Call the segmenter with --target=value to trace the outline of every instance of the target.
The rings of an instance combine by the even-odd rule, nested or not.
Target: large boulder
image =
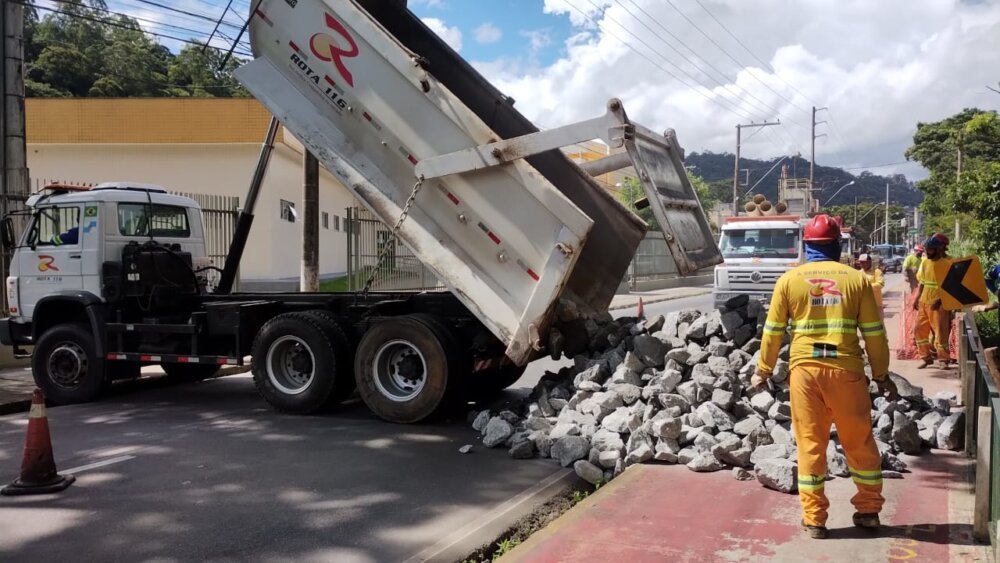
[[[907,399],[922,400],[923,396],[923,391],[921,387],[914,385],[902,376],[890,372],[889,376],[896,385],[899,396],[903,399]]]
[[[720,431],[730,431],[734,429],[734,421],[732,415],[719,407],[713,403],[709,402],[701,404],[696,411],[706,425],[717,429]]]
[[[797,464],[789,460],[780,458],[778,459],[766,459],[755,463],[755,471],[759,482],[764,486],[771,489],[786,493],[791,493],[797,491]]]
[[[923,443],[933,448],[937,448],[937,432],[946,417],[935,409],[927,412],[924,416],[917,421],[918,430]]]
[[[550,455],[559,462],[562,467],[568,467],[578,460],[586,458],[590,449],[590,443],[586,438],[579,436],[565,436],[555,441],[551,448]]]
[[[921,449],[921,438],[916,423],[912,421],[905,415],[899,412],[895,412],[892,434],[892,438],[897,448],[904,453],[912,455],[920,453]]]
[[[633,341],[633,353],[644,363],[650,367],[663,368],[666,354],[669,350],[669,345],[654,337],[647,335],[639,335]]]
[[[498,416],[492,418],[486,426],[483,441],[484,446],[491,448],[505,444],[508,438],[513,434],[514,430],[512,425],[504,419]]]
[[[956,451],[962,449],[964,442],[965,412],[957,412],[950,415],[943,420],[937,431],[937,446],[941,449]]]
[[[575,473],[582,479],[596,486],[604,481],[604,473],[602,469],[586,460],[577,460],[573,465]]]
[[[712,472],[721,470],[725,467],[715,456],[710,453],[701,452],[695,458],[686,464],[689,469],[696,472]]]

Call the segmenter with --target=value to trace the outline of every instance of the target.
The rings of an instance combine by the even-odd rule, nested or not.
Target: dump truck
[[[725,261],[714,269],[713,302],[716,307],[722,307],[726,301],[739,295],[745,295],[769,305],[777,280],[787,271],[804,262],[804,248],[802,243],[803,221],[800,216],[785,214],[786,208],[783,203],[773,204],[758,194],[754,201],[746,204],[746,215],[725,218],[721,229],[719,244]]]
[[[34,379],[53,403],[92,401],[115,379],[136,377],[143,365],[162,365],[168,376],[186,379],[209,377],[222,365],[252,363],[253,380],[261,396],[277,410],[306,414],[346,399],[355,389],[372,412],[392,422],[411,423],[427,418],[466,393],[501,389],[515,382],[531,360],[553,352],[549,342],[560,306],[599,312],[607,308],[648,226],[593,180],[593,176],[632,166],[680,272],[687,275],[722,260],[699,202],[684,171],[682,150],[673,131],[658,134],[630,120],[620,100],[612,99],[599,117],[540,132],[497,90],[405,7],[405,2],[308,0],[253,1],[248,25],[254,58],[236,71],[237,78],[273,115],[225,263],[214,288],[206,282],[204,231],[198,204],[154,186],[110,182],[84,191],[58,186],[30,198],[26,229],[17,236],[11,216],[4,220],[0,234],[14,255],[6,285],[10,316],[0,321],[0,340],[23,356],[31,345]],[[445,291],[317,293],[240,293],[232,289],[253,221],[253,212],[279,123],[299,140],[445,284]],[[558,148],[599,138],[615,151],[609,157],[577,166]]]

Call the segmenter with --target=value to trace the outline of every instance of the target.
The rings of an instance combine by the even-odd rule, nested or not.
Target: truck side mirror
[[[2,245],[7,250],[13,249],[16,243],[12,217],[5,217],[0,224],[0,238],[2,238]]]

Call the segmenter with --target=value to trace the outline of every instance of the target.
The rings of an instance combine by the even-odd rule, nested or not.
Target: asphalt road
[[[322,416],[290,416],[272,412],[255,393],[250,377],[243,375],[181,386],[137,385],[121,389],[101,402],[48,409],[54,449],[60,470],[77,474],[77,483],[59,495],[0,498],[0,561],[313,561],[360,562],[453,560],[494,539],[516,518],[560,489],[569,475],[550,460],[511,461],[505,451],[476,447],[471,455],[457,453],[462,444],[479,444],[465,419],[410,426],[393,425],[376,419],[359,402]],[[20,414],[0,417],[0,479],[8,483],[19,471],[26,419]],[[647,315],[680,309],[710,307],[710,295],[647,305]],[[534,363],[517,386],[530,386],[555,363],[543,361]]]

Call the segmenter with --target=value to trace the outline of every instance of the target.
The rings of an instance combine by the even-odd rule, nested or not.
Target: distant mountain
[[[896,205],[907,206],[919,205],[924,195],[903,175],[882,176],[865,171],[855,175],[840,168],[817,165],[815,175],[816,186],[824,188],[815,194],[822,205],[843,205],[853,203],[856,196],[859,202],[872,202],[885,201],[885,184],[890,184],[890,202]],[[684,163],[711,185],[723,181],[732,182],[734,156],[729,153],[696,152],[688,155]],[[750,187],[760,181],[753,193],[761,193],[773,200],[776,196],[782,165],[777,165],[771,172],[767,173],[779,159],[769,161],[741,158],[740,169],[750,169]],[[801,158],[785,160],[789,168],[789,175],[804,178],[809,177],[809,160]],[[829,198],[842,186],[852,181],[856,183],[845,188],[828,203]],[[760,176],[766,173],[766,177],[762,181]],[[742,188],[745,193],[749,186]],[[746,178],[741,178],[742,185]]]

